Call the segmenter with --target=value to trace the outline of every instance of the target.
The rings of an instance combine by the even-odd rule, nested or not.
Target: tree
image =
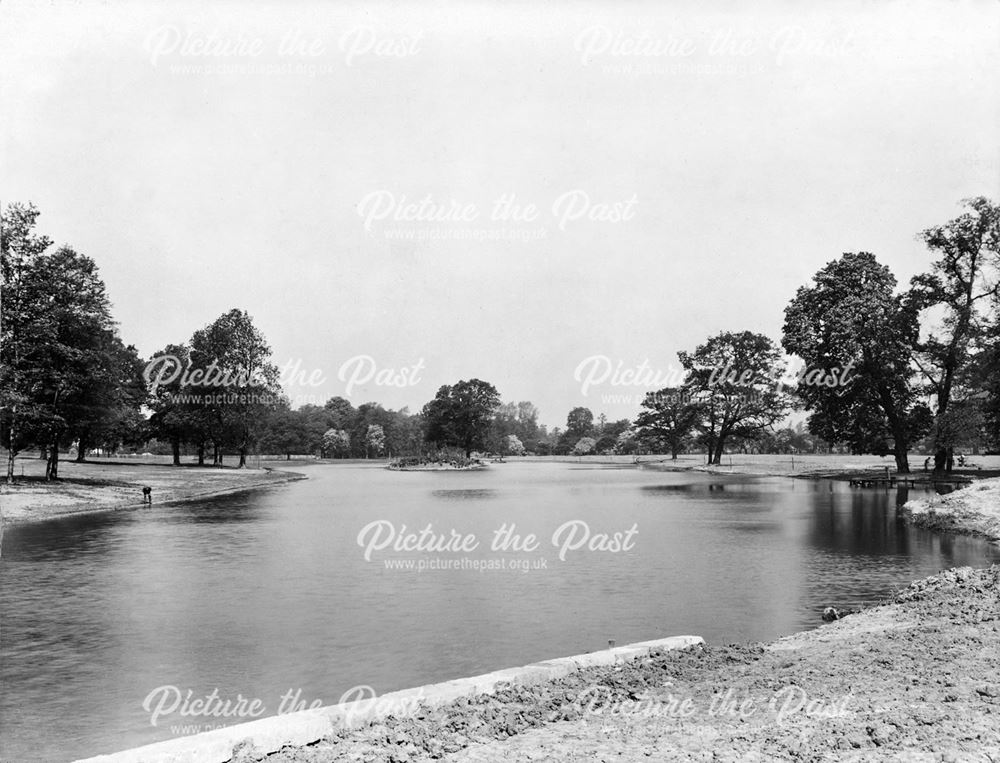
[[[349,434],[344,430],[331,429],[325,432],[322,438],[322,457],[329,457],[342,458],[350,455],[351,444]]]
[[[613,451],[618,454],[634,454],[638,452],[639,444],[636,433],[633,429],[627,429],[619,434]]]
[[[357,413],[354,407],[349,401],[342,397],[337,396],[329,399],[325,404],[324,407],[328,414],[328,426],[341,429],[350,429],[354,423]]]
[[[115,332],[109,331],[100,335],[101,344],[97,350],[103,372],[92,376],[90,383],[83,389],[73,404],[69,434],[77,440],[77,462],[83,462],[88,451],[94,447],[114,451],[125,441],[144,438],[145,423],[139,411],[148,400],[146,383],[143,377],[143,365],[134,346],[125,346]]]
[[[971,389],[964,389],[962,411],[953,415],[949,411],[963,368],[972,360],[971,343],[982,335],[982,313],[979,308],[989,298],[997,296],[1000,285],[996,270],[1000,264],[1000,208],[984,197],[963,200],[967,212],[943,225],[924,230],[921,235],[928,247],[941,256],[933,263],[931,272],[914,277],[911,282],[913,299],[920,308],[943,307],[944,315],[937,334],[933,333],[917,347],[916,360],[927,381],[930,393],[935,397],[934,470],[951,472],[955,445],[963,428],[976,420],[970,409]]]
[[[737,332],[723,332],[709,339],[692,353],[680,352],[678,356],[687,373],[687,381],[684,388],[688,399],[698,406],[701,414],[698,426],[707,450],[707,464],[720,464],[727,439],[731,437],[757,438],[784,417],[792,401],[779,382],[784,370],[780,349],[766,336],[748,331]]]
[[[605,422],[600,427],[598,436],[596,436],[595,452],[611,454],[616,452],[619,436],[623,431],[627,430],[632,426],[632,422],[628,419],[623,419],[615,421],[606,421],[606,417],[602,414],[598,422],[602,420]]]
[[[868,252],[846,253],[841,259],[829,263],[814,276],[814,286],[802,286],[786,309],[782,344],[789,353],[799,356],[809,368],[822,369],[825,379],[838,378],[837,385],[810,383],[803,377],[797,386],[797,394],[810,413],[809,430],[829,442],[846,442],[853,453],[893,454],[899,473],[909,473],[908,448],[929,428],[930,410],[918,401],[911,356],[919,338],[916,304],[895,293],[896,278]],[[841,372],[852,369],[848,378]]]
[[[983,434],[989,448],[996,452],[1000,452],[1000,323],[991,332],[991,341],[988,347],[982,354],[976,367],[980,377],[980,387],[985,398],[982,404],[983,418]]]
[[[117,338],[104,285],[92,260],[65,246],[52,253],[38,255],[22,270],[21,297],[31,310],[31,318],[22,335],[33,337],[31,342],[21,346],[17,361],[17,383],[27,404],[26,416],[19,417],[29,438],[47,451],[46,479],[58,479],[59,448],[70,445],[75,431],[89,414],[88,398],[93,387],[118,374],[114,350]]]
[[[572,451],[573,455],[582,456],[591,453],[594,449],[596,442],[594,438],[590,437],[583,437],[577,441]]]
[[[499,406],[492,420],[491,429],[488,439],[488,448],[491,452],[504,453],[508,436],[514,436],[517,430],[517,406],[513,403],[504,403]]]
[[[505,445],[508,436],[513,435],[517,437],[527,449],[534,449],[537,445],[539,437],[539,428],[537,422],[538,408],[528,401],[522,401],[515,403],[505,403],[500,406],[494,416],[488,446],[490,450],[500,453],[505,452]]]
[[[521,456],[525,454],[525,447],[519,438],[515,434],[510,434],[506,437],[503,449],[501,452],[510,455]]]
[[[683,388],[665,388],[656,392],[647,393],[642,404],[643,409],[635,421],[636,435],[643,443],[656,450],[665,450],[671,454],[671,458],[675,461],[701,419],[703,406]]]
[[[278,370],[270,361],[270,346],[244,310],[232,309],[193,335],[190,345],[192,366],[203,372],[202,384],[192,385],[192,392],[210,415],[214,425],[212,432],[215,443],[215,464],[221,463],[221,446],[228,444],[239,450],[239,468],[245,467],[247,454],[259,435],[265,415],[276,406],[279,393]]]
[[[592,434],[594,429],[594,417],[592,412],[588,409],[584,407],[576,407],[570,411],[567,417],[566,434],[570,440],[577,440],[582,437]]]
[[[373,453],[377,456],[381,455],[385,447],[385,434],[382,426],[377,424],[372,424],[368,426],[365,438],[366,454]]]
[[[467,458],[471,456],[472,450],[486,447],[493,417],[500,405],[499,394],[493,385],[477,379],[461,381],[452,386],[444,385],[439,389],[434,399],[424,406],[423,413],[426,424],[425,438],[429,442],[462,448]]]
[[[24,288],[26,272],[31,273],[37,260],[52,243],[49,238],[35,234],[34,229],[40,213],[34,205],[15,203],[0,211],[0,318],[0,410],[2,410],[3,440],[8,449],[6,477],[8,483],[13,482],[15,459],[20,449],[30,443],[18,417],[33,418],[37,412],[26,385],[23,363],[33,343],[42,339],[43,334],[37,320],[37,308],[42,306],[32,303]]]
[[[307,416],[300,412],[291,410],[288,397],[280,397],[274,410],[270,411],[265,419],[259,442],[261,450],[267,453],[284,454],[289,461],[293,453],[311,453],[320,448],[314,447]]]
[[[517,410],[517,425],[515,433],[527,450],[533,450],[538,441],[540,433],[538,423],[539,409],[529,401],[521,401],[516,404]]]
[[[349,429],[352,445],[352,455],[361,458],[369,458],[371,454],[368,442],[369,428],[373,425],[379,425],[385,434],[391,427],[391,414],[378,403],[372,402],[367,402],[360,404],[355,412]]]

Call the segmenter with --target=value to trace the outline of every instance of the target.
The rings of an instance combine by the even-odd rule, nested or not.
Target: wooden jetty
[[[972,480],[960,478],[940,478],[928,477],[922,478],[917,476],[903,475],[890,475],[886,476],[863,475],[849,479],[850,487],[891,489],[895,488],[912,488],[935,489],[942,487],[949,487],[953,489],[967,486]]]

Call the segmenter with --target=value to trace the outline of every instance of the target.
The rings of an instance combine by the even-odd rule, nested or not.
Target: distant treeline
[[[355,406],[341,396],[293,410],[282,391],[268,343],[245,310],[231,309],[187,339],[142,359],[119,335],[95,261],[66,246],[53,249],[51,240],[35,231],[39,211],[31,204],[13,203],[2,210],[2,319],[0,339],[0,440],[9,453],[7,479],[13,480],[15,455],[36,448],[46,457],[48,479],[57,479],[61,451],[82,461],[90,451],[144,450],[196,456],[198,464],[220,464],[231,454],[242,467],[251,453],[307,454],[330,458],[423,456],[446,449],[512,454],[704,453],[711,464],[728,451],[784,453],[838,451],[894,456],[899,471],[908,471],[907,451],[919,446],[933,451],[936,470],[950,470],[956,449],[1000,449],[1000,208],[985,198],[965,199],[961,216],[920,234],[932,256],[926,270],[901,291],[893,274],[869,252],[848,253],[824,266],[787,304],[781,343],[751,331],[723,331],[678,357],[686,373],[678,385],[648,392],[636,420],[609,421],[580,406],[569,411],[565,428],[538,425],[539,410],[531,402],[503,403],[494,385],[476,378],[443,386],[419,412],[389,410],[372,401]],[[806,363],[793,383],[786,382],[786,353]],[[779,426],[795,409],[809,411],[806,426]]]

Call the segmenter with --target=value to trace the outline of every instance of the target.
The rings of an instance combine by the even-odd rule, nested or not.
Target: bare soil
[[[708,646],[661,654],[613,668],[586,669],[561,680],[533,687],[511,687],[493,696],[472,698],[409,719],[392,719],[355,732],[341,733],[309,747],[286,750],[267,757],[268,763],[327,763],[353,761],[620,761],[645,760],[718,761],[809,760],[989,761],[1000,759],[1000,566],[982,570],[959,568],[914,583],[885,604],[770,644]],[[257,760],[245,752],[241,760]]]

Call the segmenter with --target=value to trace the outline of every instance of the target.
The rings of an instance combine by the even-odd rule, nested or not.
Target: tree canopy
[[[493,385],[478,379],[460,381],[453,385],[444,385],[438,391],[434,399],[424,406],[423,413],[426,424],[425,439],[439,445],[458,447],[465,451],[466,457],[471,456],[472,450],[486,448],[493,418],[500,405],[500,396]]]
[[[801,287],[786,309],[782,344],[788,352],[802,357],[808,367],[821,369],[830,379],[849,367],[852,373],[837,386],[800,381],[796,393],[810,412],[809,430],[828,441],[848,443],[852,452],[884,455],[892,451],[899,472],[909,472],[907,453],[910,445],[928,430],[930,411],[920,400],[910,359],[919,335],[916,304],[896,292],[896,280],[888,268],[880,264],[870,252],[846,253],[838,260],[829,263],[814,276],[814,285]]]

